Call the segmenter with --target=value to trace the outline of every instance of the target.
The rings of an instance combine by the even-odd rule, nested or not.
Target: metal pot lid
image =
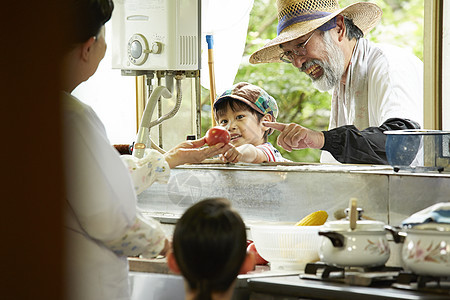
[[[414,226],[409,225],[404,227],[407,231],[421,231],[425,232],[432,231],[443,232],[450,233],[450,224],[444,223],[439,223],[429,222],[431,223],[426,223],[418,224]]]
[[[357,220],[356,225],[355,231],[385,231],[384,227],[385,225],[382,221],[366,220]],[[323,225],[321,231],[335,231],[342,232],[351,231],[350,224],[349,220],[339,220],[327,222]]]

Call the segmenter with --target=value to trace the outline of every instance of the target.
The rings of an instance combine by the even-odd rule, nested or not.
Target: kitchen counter
[[[138,258],[132,257],[128,257],[129,269],[130,272],[143,273],[149,273],[173,275],[177,275],[168,268],[167,261],[165,257],[150,259]],[[258,278],[276,276],[281,276],[294,275],[300,272],[297,270],[290,271],[288,270],[278,270],[274,271],[270,270],[269,266],[265,265],[256,265],[254,270],[249,272],[245,274],[238,275],[237,287],[247,287],[247,280],[251,278]]]
[[[130,275],[129,276],[132,296],[130,300],[159,299],[164,295],[164,299],[184,299],[184,285],[183,278],[179,275],[175,274],[168,268],[166,258],[145,259],[132,257],[128,258]],[[257,265],[253,271],[238,276],[232,300],[249,300],[250,294],[247,283],[250,278],[262,278],[276,276],[282,276],[295,275],[299,271],[271,271],[269,267]],[[165,289],[170,286],[170,295]]]
[[[146,213],[164,222],[175,222],[189,206],[207,197],[224,197],[230,199],[234,208],[238,210],[246,223],[262,221],[277,222],[294,222],[314,211],[326,209],[332,221],[336,212],[348,207],[349,198],[357,198],[359,207],[363,208],[367,216],[394,226],[413,213],[439,202],[449,201],[450,189],[450,173],[432,173],[394,172],[391,166],[369,165],[336,165],[292,163],[282,164],[205,164],[180,166],[174,169],[167,184],[156,183],[138,196],[138,205]]]
[[[394,226],[399,225],[402,220],[414,213],[436,203],[449,201],[450,189],[450,173],[432,173],[396,172],[389,166],[304,164],[300,163],[281,164],[205,164],[180,166],[172,170],[168,184],[156,183],[138,196],[138,207],[143,210],[144,214],[160,220],[168,236],[172,235],[175,223],[188,207],[204,198],[213,197],[224,197],[230,199],[232,205],[242,216],[247,226],[261,222],[295,222],[314,211],[325,210],[329,213],[329,220],[335,220],[335,213],[348,207],[349,198],[358,198],[358,206],[363,208],[367,216]],[[348,293],[355,289],[360,298],[377,299],[378,289],[346,286],[337,284],[308,281],[303,283],[295,273],[271,273],[264,269],[259,273],[239,275],[234,300],[249,299],[251,290],[254,299],[290,299],[286,298],[255,298],[258,293],[265,293],[267,297],[273,292],[294,291],[294,299],[299,299],[298,292],[305,293],[304,298],[312,297],[320,286],[327,286],[341,298],[332,297],[323,299],[348,299]],[[387,265],[400,266],[400,246],[392,243],[391,257]],[[130,269],[142,280],[151,280],[152,274],[142,269],[135,269],[130,262]],[[383,289],[383,299],[400,299],[394,289]],[[168,272],[160,275],[172,276],[181,280],[179,276],[173,275],[159,262],[151,267],[161,270],[152,272]],[[402,299],[444,299],[426,295],[422,298],[410,292],[411,298]]]
[[[290,271],[286,270],[271,271],[269,267],[257,265],[255,270],[238,276],[232,300],[277,300],[320,299],[341,300],[362,299],[366,300],[377,299],[406,299],[427,300],[450,299],[450,292],[443,294],[427,293],[381,286],[369,287],[357,286],[334,282],[305,279],[299,277],[304,271],[294,270]],[[154,295],[167,295],[165,289],[170,286],[170,297],[165,299],[184,299],[184,285],[182,277],[171,272],[167,266],[165,258],[148,259],[134,258],[129,258],[130,282],[132,293],[131,300],[160,299]]]
[[[312,280],[300,279],[298,275],[292,275],[289,276],[257,278],[249,279],[247,284],[250,291],[250,300],[271,300],[316,299],[345,300],[356,299],[373,300],[390,299],[410,299],[425,300],[450,299],[450,294],[445,295],[404,290],[388,287],[371,287],[353,286],[337,283]]]
[[[299,274],[303,274],[303,271],[271,271],[268,266],[256,266],[254,271],[238,276],[232,300],[284,300],[313,299],[348,300],[355,299],[359,300],[404,299],[429,300],[450,299],[450,294],[441,294],[420,292],[381,286],[370,287],[349,285],[342,283],[305,279],[301,279]],[[184,299],[184,284],[182,276],[174,274],[168,269],[165,258],[149,259],[129,258],[130,274],[130,283],[132,294],[131,300],[156,299],[163,299],[159,297],[164,295],[165,299]]]
[[[392,167],[383,165],[341,165],[294,163],[271,164],[204,164],[180,166],[172,170],[168,184],[155,183],[138,196],[138,207],[143,210],[144,214],[159,220],[168,236],[172,235],[175,223],[188,207],[201,200],[210,197],[224,197],[230,200],[233,207],[239,212],[247,226],[262,222],[296,222],[313,211],[326,210],[330,220],[335,220],[338,213],[348,207],[349,199],[358,198],[358,206],[364,209],[364,215],[391,225],[397,226],[410,215],[436,203],[450,201],[450,174],[434,172],[425,173],[395,172]],[[400,265],[397,245],[391,244],[394,251],[388,265]]]

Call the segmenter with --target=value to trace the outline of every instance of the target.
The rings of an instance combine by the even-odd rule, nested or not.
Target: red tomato
[[[230,133],[224,128],[220,126],[215,126],[217,127],[213,127],[208,130],[205,136],[206,138],[206,143],[211,146],[216,144],[219,143],[224,143],[226,144],[230,142],[231,138]]]
[[[247,252],[253,252],[255,257],[255,263],[258,265],[265,265],[269,262],[265,260],[265,259],[261,257],[257,251],[254,243],[252,242],[247,248]]]

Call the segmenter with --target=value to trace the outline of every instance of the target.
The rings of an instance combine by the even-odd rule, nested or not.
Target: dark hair
[[[67,36],[68,48],[76,44],[85,42],[90,38],[98,35],[103,25],[111,18],[114,7],[112,0],[69,0],[67,16],[68,16],[67,20],[68,30]]]
[[[344,23],[346,27],[346,35],[349,40],[352,40],[354,37],[357,41],[360,37],[361,39],[364,35],[360,28],[355,25],[352,19],[350,19],[344,16]]]
[[[216,119],[217,120],[226,113],[226,112],[227,107],[231,107],[232,111],[245,110],[250,112],[254,115],[255,115],[259,123],[264,116],[264,115],[250,106],[243,102],[230,97],[226,97],[228,98],[223,98],[220,103],[217,104],[214,108],[214,115]],[[270,129],[269,129],[264,132],[263,138],[265,142],[267,142]]]
[[[177,222],[173,237],[173,252],[178,266],[189,286],[196,294],[196,300],[211,299],[211,292],[224,292],[229,289],[239,273],[242,264],[246,256],[246,232],[244,222],[237,212],[231,208],[230,202],[224,198],[207,198],[190,207]]]

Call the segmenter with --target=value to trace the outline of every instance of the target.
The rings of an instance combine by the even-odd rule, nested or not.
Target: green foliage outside
[[[276,121],[286,123],[296,123],[315,130],[324,130],[328,128],[331,94],[319,92],[313,87],[309,78],[290,64],[280,63],[261,64],[253,65],[247,62],[250,55],[276,36],[277,17],[276,0],[255,0],[253,8],[251,13],[243,62],[240,67],[235,79],[235,83],[245,81],[260,86],[276,99],[279,107],[279,115]],[[366,37],[374,42],[391,44],[411,49],[419,58],[423,60],[423,24],[424,0],[372,0],[383,9],[383,16],[381,22]],[[269,136],[269,141],[278,148],[284,157],[296,162],[318,162],[320,157],[320,150],[314,149],[295,150],[289,153],[276,144],[277,132]],[[210,111],[204,112],[202,114],[202,136],[210,126]],[[209,104],[209,90],[202,89],[202,103]],[[340,5],[344,7],[357,1],[341,0]]]

